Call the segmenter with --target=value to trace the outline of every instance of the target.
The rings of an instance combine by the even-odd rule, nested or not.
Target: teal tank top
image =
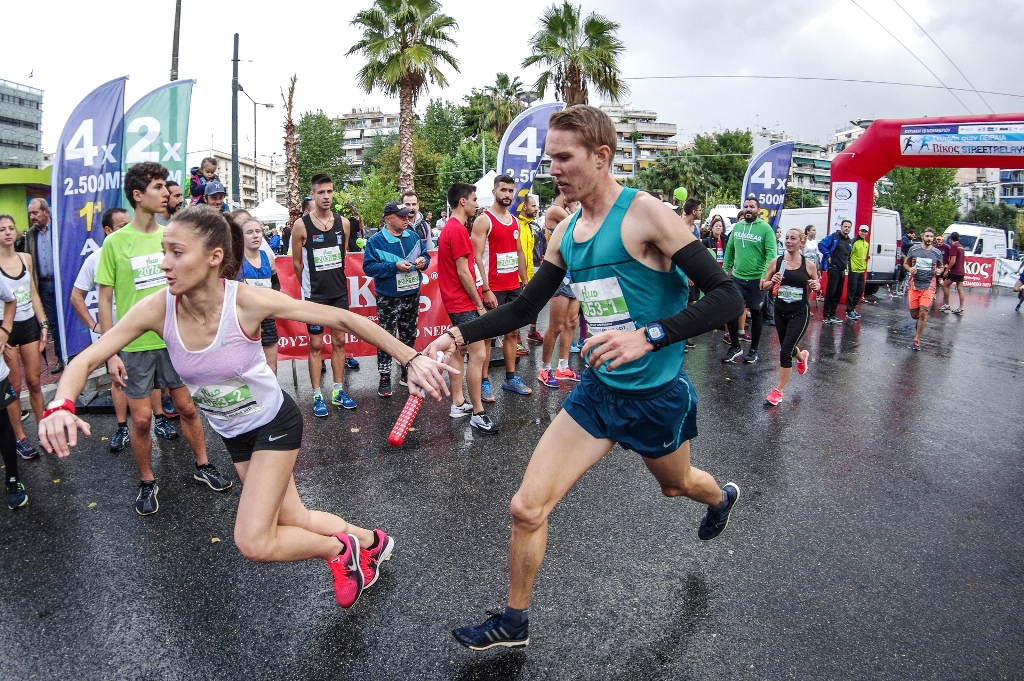
[[[561,243],[561,254],[572,276],[572,288],[580,304],[580,312],[585,316],[590,336],[608,330],[635,330],[659,319],[677,314],[687,306],[689,292],[688,283],[683,271],[675,265],[667,272],[657,271],[643,264],[627,252],[621,237],[622,220],[638,190],[625,187],[596,234],[585,242],[575,242],[572,236],[580,211],[572,217]],[[676,343],[609,371],[603,365],[596,370],[596,376],[609,388],[626,391],[641,391],[664,385],[679,377],[684,357],[684,343]]]

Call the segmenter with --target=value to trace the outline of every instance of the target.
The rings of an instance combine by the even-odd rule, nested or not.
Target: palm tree
[[[399,131],[399,182],[401,190],[414,189],[413,134],[413,107],[429,81],[443,88],[449,84],[439,67],[443,61],[459,72],[458,62],[447,49],[458,45],[448,33],[458,25],[453,18],[441,12],[440,3],[435,0],[374,0],[372,7],[357,13],[350,25],[362,28],[363,36],[345,55],[361,53],[367,61],[357,74],[358,84],[369,94],[375,87],[389,96],[398,96],[400,104]]]
[[[482,122],[482,126],[490,128],[499,139],[506,128],[523,109],[524,105],[517,96],[523,89],[523,85],[518,77],[512,78],[503,73],[497,73],[495,85],[483,87],[483,92],[486,97]]]
[[[561,6],[554,4],[545,10],[540,22],[542,28],[529,40],[532,54],[521,62],[524,68],[537,64],[547,67],[533,87],[541,98],[552,80],[556,96],[569,106],[588,103],[588,85],[592,85],[597,92],[616,102],[628,92],[628,86],[621,80],[618,60],[624,49],[624,45],[615,34],[619,24],[593,12],[583,19],[581,6],[563,0]]]
[[[297,73],[291,77],[287,98],[282,90],[281,96],[284,102],[285,116],[284,128],[285,132],[285,155],[287,200],[291,224],[300,218],[301,208],[298,174],[296,127],[293,118],[293,110],[294,96],[297,80]]]

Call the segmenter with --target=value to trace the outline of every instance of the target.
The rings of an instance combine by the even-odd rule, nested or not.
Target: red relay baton
[[[388,437],[388,442],[397,447],[402,445],[416,416],[424,401],[424,395],[418,388],[412,390],[393,428]],[[438,353],[438,363],[443,359],[443,353]]]

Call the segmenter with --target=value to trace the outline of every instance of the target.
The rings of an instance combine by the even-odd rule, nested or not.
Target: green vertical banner
[[[168,180],[177,182],[187,194],[189,178],[187,172],[186,150],[191,94],[195,80],[179,80],[164,85],[145,95],[129,109],[124,118],[124,137],[122,147],[122,173],[135,164],[148,161],[160,163],[168,170]]]

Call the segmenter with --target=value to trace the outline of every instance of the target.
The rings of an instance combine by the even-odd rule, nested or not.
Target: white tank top
[[[27,266],[24,263],[24,259],[22,255],[18,254],[22,267],[21,275],[17,277],[11,277],[1,270],[0,271],[7,280],[7,282],[16,300],[15,322],[23,321],[34,317],[34,312],[31,297],[30,279]],[[2,320],[3,312],[0,307],[0,320]]]
[[[222,437],[231,438],[259,428],[273,420],[283,404],[283,395],[276,376],[266,362],[260,340],[249,338],[239,326],[236,309],[237,281],[223,281],[226,289],[216,338],[206,349],[192,352],[186,349],[180,339],[177,324],[178,298],[166,290],[166,310],[163,335],[172,365],[186,384],[196,405],[209,419],[210,426]]]

